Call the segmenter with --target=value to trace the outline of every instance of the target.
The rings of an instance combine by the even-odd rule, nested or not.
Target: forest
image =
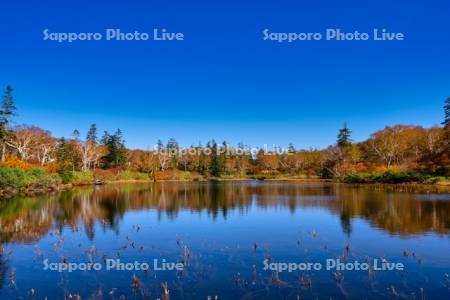
[[[32,125],[13,125],[17,111],[11,86],[7,86],[1,101],[0,116],[0,197],[29,189],[35,190],[52,189],[61,184],[79,185],[115,181],[150,180],[170,180],[239,179],[331,179],[351,183],[370,183],[374,182],[389,183],[416,182],[434,183],[439,181],[447,183],[450,173],[450,97],[443,102],[443,120],[436,120],[436,126],[427,128],[417,125],[400,125],[388,126],[373,133],[366,140],[357,142],[352,140],[352,130],[345,124],[336,134],[336,139],[333,144],[323,149],[297,149],[291,144],[283,151],[267,151],[262,149],[255,151],[243,143],[234,146],[225,141],[220,143],[212,140],[203,145],[194,145],[183,149],[174,138],[165,142],[158,140],[153,150],[126,149],[123,131],[119,129],[112,133],[107,131],[100,133],[95,124],[90,125],[89,131],[83,134],[75,128],[71,137],[54,137],[48,130]]]

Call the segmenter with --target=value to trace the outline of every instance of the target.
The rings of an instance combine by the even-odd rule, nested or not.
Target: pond
[[[450,194],[428,191],[418,192],[371,186],[351,186],[328,183],[310,183],[271,181],[232,181],[228,182],[179,182],[122,184],[77,188],[56,194],[31,198],[22,197],[0,203],[0,299],[129,299],[371,299],[394,298],[419,299],[450,299]]]

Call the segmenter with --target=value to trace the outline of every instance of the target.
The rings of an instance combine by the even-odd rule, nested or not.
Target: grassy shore
[[[44,193],[76,186],[109,183],[132,182],[175,181],[226,181],[255,180],[313,182],[338,182],[350,184],[378,184],[401,185],[437,185],[450,188],[450,179],[446,177],[439,177],[428,174],[413,172],[389,171],[378,173],[355,173],[331,179],[325,179],[314,176],[310,177],[303,175],[281,174],[271,175],[263,174],[259,174],[244,176],[239,176],[205,177],[194,173],[177,171],[159,172],[151,175],[143,173],[126,170],[115,170],[73,171],[62,174],[56,173],[48,173],[44,168],[35,168],[28,170],[23,170],[19,168],[9,167],[0,167],[0,198],[9,198],[18,194],[35,194]]]
[[[19,194],[38,194],[62,189],[74,186],[91,185],[96,183],[148,181],[153,180],[148,174],[130,171],[126,170],[114,172],[100,170],[96,171],[76,171],[60,173],[50,173],[42,168],[34,168],[27,170],[11,167],[0,167],[0,198],[9,198]]]
[[[363,183],[367,184],[376,183],[394,184],[411,183],[416,183],[429,184],[444,183],[449,181],[449,178],[440,176],[436,176],[432,174],[422,173],[410,171],[394,171],[390,170],[385,172],[363,173],[355,173],[346,175],[339,178],[342,182],[347,183]]]

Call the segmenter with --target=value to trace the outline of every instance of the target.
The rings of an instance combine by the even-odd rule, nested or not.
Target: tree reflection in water
[[[0,290],[3,289],[3,288],[5,284],[6,274],[8,269],[7,264],[4,257],[4,250],[2,245],[0,243]]]
[[[354,187],[335,184],[321,184],[282,182],[271,182],[173,183],[165,183],[108,185],[99,187],[78,188],[58,194],[32,198],[17,198],[0,204],[0,243],[30,243],[39,239],[53,227],[60,230],[65,226],[76,228],[81,222],[89,239],[94,239],[96,222],[101,222],[104,230],[110,229],[119,232],[119,222],[127,211],[135,211],[148,209],[157,210],[159,219],[164,214],[171,219],[176,219],[179,211],[206,212],[212,220],[221,217],[225,219],[230,211],[236,210],[243,215],[254,207],[269,209],[283,207],[293,212],[298,209],[308,207],[325,209],[339,216],[343,232],[350,237],[352,230],[352,220],[357,217],[366,220],[373,226],[389,233],[404,236],[432,232],[443,235],[448,234],[450,226],[450,203],[448,194],[428,194],[391,190],[369,186]],[[0,281],[5,264],[4,260],[0,260]]]

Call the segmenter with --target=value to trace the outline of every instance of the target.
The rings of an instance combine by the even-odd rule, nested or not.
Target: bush
[[[95,179],[103,182],[108,182],[122,180],[124,181],[129,180],[149,180],[150,178],[148,174],[134,171],[127,170],[111,169],[107,170],[97,169],[93,171],[93,175]]]
[[[426,180],[420,176],[422,175],[420,175],[414,172],[394,171],[389,170],[381,174],[380,176],[377,175],[372,179],[376,182],[387,183],[398,184],[396,183],[415,182],[420,182]]]
[[[64,168],[59,168],[58,173],[60,177],[62,180],[62,182],[66,184],[71,182],[73,179],[73,172],[72,167],[62,167]]]
[[[352,173],[354,174],[349,174],[344,176],[341,180],[346,183],[369,183],[370,181],[371,174],[365,173]]]
[[[95,180],[94,175],[91,171],[76,171],[72,173],[71,183],[75,185],[86,185],[93,184]]]
[[[11,187],[17,188],[20,189],[24,187],[25,185],[25,171],[22,170],[17,168],[4,167],[0,167],[0,188]]]
[[[102,170],[104,169],[94,169],[93,172],[95,179],[96,180],[104,182],[113,181],[117,180],[118,172],[120,172],[116,169]]]
[[[5,167],[16,168],[23,170],[30,170],[37,167],[39,165],[35,165],[19,159],[17,156],[13,155],[8,155],[5,160],[5,161],[0,164]]]
[[[0,188],[10,187],[22,190],[28,187],[37,185],[44,186],[49,186],[61,183],[61,178],[56,174],[48,174],[44,169],[40,168],[36,168],[28,170],[23,170],[18,168],[6,167],[0,167]]]
[[[413,182],[432,183],[436,182],[436,178],[429,175],[414,172],[406,171],[397,171],[390,170],[380,173],[355,173],[347,175],[341,178],[342,181],[348,183],[386,183],[390,184],[407,183]]]
[[[437,168],[435,172],[435,175],[442,177],[450,177],[450,165],[445,165],[447,166],[442,166]]]
[[[58,184],[60,184],[62,181],[59,175],[55,173],[48,173],[42,168],[36,168],[25,172],[26,176],[25,177],[25,184],[26,186],[35,185],[50,186]]]
[[[255,179],[258,180],[262,181],[267,179],[267,176],[263,175],[257,175],[256,174]]]
[[[166,170],[168,171],[159,171],[155,173],[154,179],[157,181],[174,180],[188,181],[192,180],[197,181],[203,180],[201,179],[204,178],[197,173],[192,173],[188,171],[170,170]]]
[[[137,172],[133,171],[126,170],[122,171],[117,175],[117,180],[148,180],[149,178],[148,174],[144,173]]]

